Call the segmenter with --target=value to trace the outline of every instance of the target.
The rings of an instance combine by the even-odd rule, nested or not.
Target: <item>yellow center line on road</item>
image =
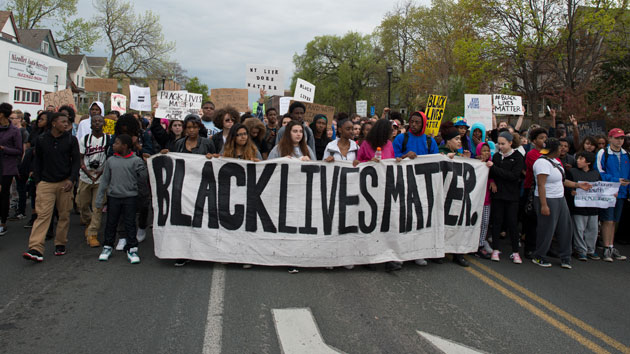
[[[610,352],[583,336],[577,332],[533,305],[521,297],[512,292],[493,280],[489,278],[473,268],[464,268],[471,274],[487,284],[532,313],[558,329],[593,352],[599,354],[611,353]]]
[[[623,353],[630,354],[630,347],[626,346],[618,341],[575,317],[527,289],[476,260],[468,258],[471,264],[472,264],[506,284],[513,288],[522,294],[560,316],[571,323],[575,325],[614,348]]]

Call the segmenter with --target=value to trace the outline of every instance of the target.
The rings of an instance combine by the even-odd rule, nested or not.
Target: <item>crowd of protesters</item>
[[[570,116],[574,137],[568,140],[566,125],[556,122],[556,112],[551,109],[552,125],[547,128],[533,124],[524,130],[522,115],[514,127],[493,117],[493,129],[488,132],[482,124],[469,125],[462,116],[443,121],[437,136],[426,135],[427,117],[422,111],[412,112],[406,121],[400,113],[385,109],[382,116],[364,117],[339,113],[332,117],[318,114],[308,124],[304,120],[306,108],[302,102],[293,102],[284,116],[274,108],[263,109],[262,94],[256,112],[241,114],[231,107],[216,110],[212,101],[204,102],[200,115],[190,114],[183,121],[154,118],[150,115],[106,113],[101,102],[91,103],[87,117],[79,122],[73,107],[49,108],[38,113],[34,120],[6,103],[0,104],[0,236],[8,233],[7,220],[26,219],[26,202],[29,197],[33,215],[24,227],[32,229],[24,259],[42,262],[46,239],[54,239],[54,255],[61,256],[66,253],[70,215],[73,209],[78,211],[88,247],[103,247],[98,260],[106,262],[115,250],[125,251],[130,264],[139,263],[138,246],[147,236],[146,229],[150,222],[150,195],[146,165],[147,158],[154,154],[175,152],[205,155],[209,159],[221,156],[252,161],[288,157],[304,160],[352,161],[354,165],[388,159],[414,159],[420,155],[441,154],[481,160],[489,170],[480,229],[477,257],[499,262],[504,237],[511,246],[506,258],[519,265],[525,257],[541,267],[551,267],[550,258],[558,258],[561,267],[571,269],[571,256],[580,261],[599,260],[610,262],[627,259],[614,246],[615,234],[622,236],[617,242],[628,242],[627,221],[630,177],[630,138],[619,128],[612,128],[606,136],[579,136],[576,119]],[[607,209],[574,206],[573,200],[577,189],[589,190],[592,182],[601,181],[620,182],[616,205]],[[470,264],[464,255],[456,254],[451,257],[456,264],[466,267]],[[402,262],[388,262],[385,266],[388,271],[402,269]],[[114,124],[113,134],[104,133],[104,126]],[[101,215],[106,215],[105,231],[101,234]],[[416,265],[427,266],[427,259],[416,259]],[[182,266],[189,261],[180,258],[174,265]],[[431,259],[435,263],[442,263],[445,259]],[[15,214],[9,218],[11,208]]]

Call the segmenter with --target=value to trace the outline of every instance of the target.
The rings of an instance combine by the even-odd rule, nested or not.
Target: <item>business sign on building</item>
[[[43,83],[47,83],[49,66],[46,62],[14,52],[9,52],[9,69],[8,76]]]

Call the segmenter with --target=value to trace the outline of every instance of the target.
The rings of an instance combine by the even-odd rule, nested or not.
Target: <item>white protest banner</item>
[[[182,120],[189,114],[195,114],[199,115],[202,103],[202,94],[189,93],[185,90],[181,91],[167,91],[163,90],[158,92],[157,99],[158,106],[155,112],[155,117],[160,118],[164,118],[172,120]]]
[[[133,85],[129,85],[130,97],[130,106],[129,104],[130,109],[141,111],[152,111],[151,102],[151,95],[149,87],[141,87]]]
[[[505,115],[523,115],[524,113],[522,107],[522,99],[520,96],[516,96],[499,94],[493,94],[494,114]]]
[[[312,103],[314,102],[315,89],[314,85],[302,79],[298,78],[296,84],[293,99],[297,101],[307,102]]]
[[[584,207],[605,208],[614,207],[617,199],[615,195],[619,192],[620,182],[609,182],[600,181],[596,182],[589,182],[593,187],[587,191],[577,188],[574,202],[576,207]]]
[[[220,262],[311,267],[337,266],[442,257],[444,253],[467,253],[477,250],[488,174],[488,168],[480,161],[458,157],[450,159],[442,155],[420,156],[414,160],[370,162],[353,167],[352,162],[301,161],[297,159],[285,158],[255,162],[222,158],[207,159],[202,155],[170,153],[151,157],[148,165],[153,198],[154,218],[153,231],[156,256],[160,258],[181,258]]]
[[[465,94],[465,118],[469,125],[471,126],[476,123],[482,123],[487,131],[492,130],[492,95]]]
[[[125,114],[126,112],[126,104],[127,98],[125,95],[116,93],[111,93],[111,110],[120,112],[121,114]]]
[[[290,105],[291,100],[293,100],[293,97],[281,97],[279,100],[279,115],[281,116],[287,113]]]
[[[246,83],[245,87],[250,91],[257,92],[262,88],[270,95],[280,96],[284,95],[284,73],[282,69],[278,67],[254,64],[246,64]]]
[[[356,101],[356,113],[362,117],[366,117],[367,115],[367,101],[363,100],[364,101]]]

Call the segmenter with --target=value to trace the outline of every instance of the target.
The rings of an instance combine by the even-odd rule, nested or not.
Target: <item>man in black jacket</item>
[[[29,250],[22,255],[25,259],[39,262],[43,261],[44,243],[48,227],[50,223],[54,208],[56,205],[59,216],[55,241],[55,255],[60,256],[66,253],[67,236],[69,225],[70,212],[72,208],[73,187],[78,179],[80,160],[78,141],[67,130],[69,122],[67,116],[62,113],[55,113],[48,124],[49,129],[38,138],[35,147],[34,169],[33,178],[37,185],[36,209],[38,216],[34,223],[29,240]]]

